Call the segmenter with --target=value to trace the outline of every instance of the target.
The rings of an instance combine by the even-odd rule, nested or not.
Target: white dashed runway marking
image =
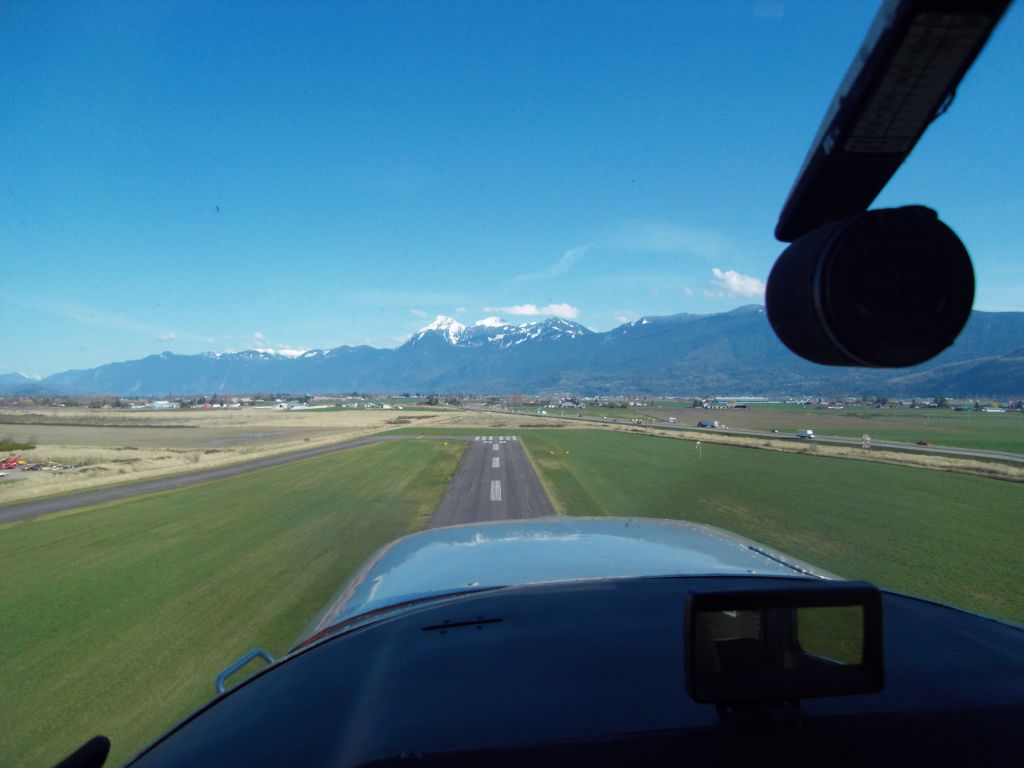
[[[471,443],[429,524],[433,528],[477,522],[550,516],[555,512],[529,461],[522,441],[515,442],[516,436],[479,435],[479,445]]]

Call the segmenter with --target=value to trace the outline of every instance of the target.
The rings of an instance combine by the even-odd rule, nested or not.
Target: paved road
[[[466,523],[548,516],[556,514],[518,438],[494,436],[473,439],[464,455],[448,488],[429,524],[431,528]]]
[[[341,443],[327,445],[250,461],[245,463],[168,477],[162,477],[140,482],[0,506],[0,523],[23,520],[49,513],[118,500],[149,493],[180,488],[208,481],[222,479],[248,472],[266,470],[286,463],[325,455],[378,442],[408,439],[416,439],[410,436],[374,435]],[[455,440],[468,438],[450,437],[442,439]]]

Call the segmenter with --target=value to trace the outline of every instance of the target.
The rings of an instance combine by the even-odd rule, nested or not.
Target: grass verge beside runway
[[[559,430],[523,432],[523,440],[557,509],[572,515],[619,515],[682,519],[712,524],[744,535],[843,576],[868,579],[881,586],[920,595],[1014,621],[1024,621],[1024,587],[1019,574],[1024,555],[1024,488],[1019,484],[959,474],[806,455],[754,450],[704,443],[701,460],[693,442],[595,430]]]
[[[261,646],[276,656],[286,650],[361,561],[381,545],[425,525],[453,474],[466,445],[423,440],[380,444],[295,463],[282,468],[0,527],[0,692],[0,765],[49,765],[96,733],[108,735],[114,744],[110,764],[118,764],[213,694],[213,679],[220,670],[251,647]]]
[[[623,409],[591,407],[580,410],[546,408],[547,416],[559,416],[570,420],[578,416],[599,420],[620,420],[628,422],[635,418],[643,425],[651,418],[655,426],[666,423],[669,417],[677,417],[679,426],[694,426],[699,420],[718,420],[732,429],[769,431],[775,429],[785,435],[792,435],[796,429],[809,428],[820,436],[859,437],[868,433],[875,441],[896,441],[914,444],[921,439],[940,446],[1024,453],[1024,414],[1016,412],[992,413],[924,408],[873,408],[850,406],[840,410],[798,405],[753,404],[746,408],[696,409],[685,406],[671,407],[661,406]],[[524,415],[535,414],[537,409],[524,410]]]

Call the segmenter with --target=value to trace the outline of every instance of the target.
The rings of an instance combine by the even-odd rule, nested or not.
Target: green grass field
[[[954,473],[703,443],[701,460],[693,442],[595,430],[522,431],[521,435],[559,511],[576,515],[627,515],[682,519],[712,524],[744,535],[842,576],[867,579],[887,588],[914,593],[1018,622],[1024,621],[1024,588],[1019,569],[1024,560],[1024,488],[1017,484]]]
[[[101,732],[113,740],[112,765],[119,763],[212,695],[215,674],[256,645],[278,655],[287,649],[357,566],[378,547],[425,524],[453,474],[465,445],[411,441],[379,444],[178,491],[168,492],[0,527],[0,765],[50,765],[91,736]]]
[[[857,437],[868,433],[873,439],[915,443],[922,439],[936,445],[1024,453],[1024,413],[956,412],[948,409],[876,408],[851,406],[838,410],[794,404],[755,404],[739,409],[696,409],[680,403],[657,402],[646,408],[612,408],[590,407],[579,409],[544,408],[549,416],[627,421],[637,419],[642,427],[651,419],[654,425],[667,424],[669,417],[677,417],[679,426],[694,426],[699,420],[718,420],[733,429],[776,430],[791,435],[796,429],[809,428],[821,436]],[[521,409],[525,415],[536,413],[534,409]]]
[[[4,454],[15,451],[30,450],[36,447],[35,444],[23,441],[19,441],[8,438],[2,438],[0,441],[0,454]]]
[[[1019,577],[1019,564],[1024,562],[1024,487],[1018,484],[956,473],[702,443],[702,462],[691,440],[672,440],[608,430],[476,428],[470,429],[408,429],[397,432],[433,434],[516,434],[523,440],[557,509],[569,515],[629,515],[683,519],[709,523],[745,535],[845,577],[867,579],[887,588],[921,595],[1010,620],[1024,622],[1024,584]]]
[[[718,419],[734,429],[778,430],[790,434],[799,428],[809,428],[823,436],[859,437],[869,433],[873,439],[915,443],[919,440],[926,440],[936,445],[1024,453],[1024,413],[955,412],[947,409],[873,408],[853,406],[836,411],[810,406],[768,404],[751,406],[745,409],[711,410],[679,409],[675,411],[664,409],[645,409],[648,416],[663,420],[667,414],[675,415],[681,423],[693,424],[700,419]]]
[[[215,674],[255,645],[278,655],[288,648],[359,563],[380,546],[426,524],[454,471],[465,444],[413,440],[380,444],[213,483],[0,527],[0,692],[0,765],[49,764],[95,733],[105,733],[115,742],[112,763],[120,762],[212,695]],[[1024,621],[1024,587],[1018,575],[1024,556],[1024,489],[1016,484],[953,473],[708,444],[698,453],[693,442],[602,430],[524,428],[412,429],[395,433],[519,434],[559,510],[575,515],[630,515],[694,520],[734,531],[836,573],[1017,621]]]

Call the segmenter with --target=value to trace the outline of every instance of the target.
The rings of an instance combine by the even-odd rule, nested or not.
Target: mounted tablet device
[[[781,241],[794,243],[782,254],[769,278],[766,294],[767,315],[778,336],[793,352],[815,363],[898,368],[922,363],[952,344],[968,319],[974,293],[973,271],[967,251],[953,232],[929,209],[917,206],[886,211],[866,210],[915,146],[929,124],[950,105],[958,85],[1009,5],[1009,0],[891,0],[884,4],[831,104],[781,214],[774,234]]]
[[[875,586],[862,582],[825,582],[769,589],[692,593],[686,601],[686,690],[695,701],[727,705],[762,704],[790,701],[804,698],[870,693],[882,690],[884,682],[880,593]]]

